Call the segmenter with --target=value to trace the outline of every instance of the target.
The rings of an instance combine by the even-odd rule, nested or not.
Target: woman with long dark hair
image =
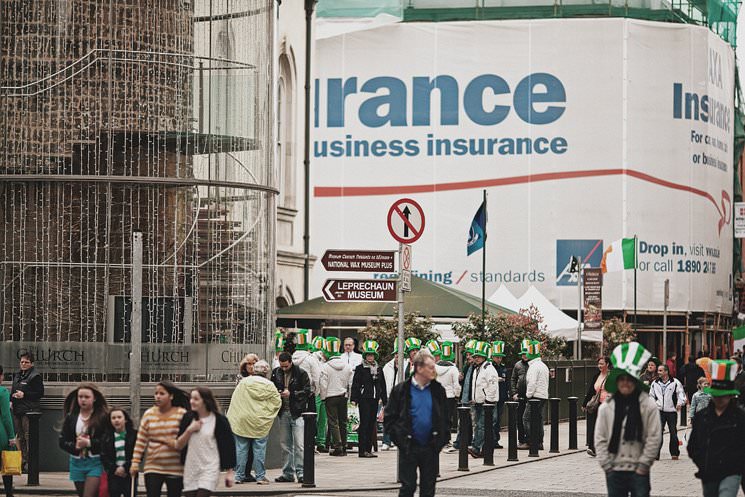
[[[130,497],[133,481],[129,473],[131,465],[137,433],[129,414],[124,408],[114,407],[109,412],[110,429],[108,438],[102,449],[102,462],[108,478],[109,497]]]
[[[181,421],[187,411],[188,399],[186,393],[167,380],[156,384],[154,395],[154,405],[143,414],[135,445],[130,472],[133,482],[140,469],[144,474],[147,497],[160,497],[163,484],[166,485],[168,497],[179,497],[183,486],[183,468],[179,450],[174,446]],[[143,455],[145,453],[145,462],[141,469]]]
[[[107,426],[108,406],[105,398],[95,385],[91,383],[81,383],[78,387],[67,395],[63,405],[65,416],[59,438],[59,445],[61,449],[69,453],[69,477],[74,484],[79,497],[97,497],[99,489],[100,478],[103,471],[101,459],[101,450],[107,436]]]
[[[594,445],[594,429],[598,410],[600,405],[606,400],[608,393],[605,387],[610,365],[610,359],[605,356],[600,356],[597,361],[598,372],[593,377],[589,384],[582,407],[586,414],[587,428],[587,443],[588,447],[587,452],[592,457],[596,456]]]

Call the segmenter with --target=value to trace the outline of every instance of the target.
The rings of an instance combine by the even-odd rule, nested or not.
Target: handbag
[[[100,477],[99,484],[99,488],[98,497],[109,497],[108,473],[105,471],[103,471]]]
[[[1,460],[1,467],[0,474],[7,475],[20,476],[22,468],[22,455],[20,450],[3,450],[0,456]]]
[[[593,396],[588,402],[585,407],[586,412],[594,415],[597,411],[601,402],[600,401],[602,390],[604,389],[605,379],[604,379],[602,384],[600,390],[596,392]]]

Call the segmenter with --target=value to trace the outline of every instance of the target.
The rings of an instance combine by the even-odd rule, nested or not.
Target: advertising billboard
[[[638,236],[638,305],[641,310],[662,310],[664,279],[670,278],[670,311],[731,311],[734,56],[730,46],[703,27],[622,19],[547,20],[396,24],[318,40],[312,121],[312,169],[311,242],[314,255],[329,249],[391,250],[398,245],[387,232],[386,213],[399,198],[411,198],[422,206],[428,222],[415,248],[414,274],[479,295],[482,277],[487,281],[487,296],[504,283],[518,297],[532,284],[560,308],[577,308],[576,275],[567,273],[570,256],[580,256],[587,267],[599,267],[604,250],[617,239]],[[628,309],[633,306],[633,270],[603,275],[603,309]],[[481,252],[467,256],[466,245],[471,221],[483,199],[482,189],[488,193],[487,252],[486,272],[481,271]],[[312,292],[318,296],[328,273],[318,263],[313,272]]]

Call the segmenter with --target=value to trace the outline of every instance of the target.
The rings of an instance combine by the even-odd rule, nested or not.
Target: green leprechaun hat
[[[310,329],[299,329],[296,335],[295,340],[297,350],[309,350],[311,347],[311,338],[312,334]]]
[[[379,345],[377,341],[371,340],[365,340],[362,344],[361,348],[362,356],[364,357],[368,354],[374,354],[376,361],[379,357]]]
[[[404,344],[404,348],[405,354],[409,354],[413,350],[421,350],[422,346],[421,340],[415,337],[410,337],[405,340]]]
[[[325,339],[321,336],[317,336],[312,339],[311,344],[313,351],[320,351],[324,350]]]
[[[531,352],[530,351],[531,340],[526,338],[521,341],[520,346],[520,354],[523,355],[523,354],[527,355]]]
[[[283,351],[285,346],[285,339],[283,333],[280,331],[276,331],[275,334],[275,351],[278,352]]]
[[[425,349],[429,351],[432,355],[436,357],[440,357],[442,353],[442,348],[439,342],[435,340],[429,340],[425,345]]]
[[[325,339],[324,350],[325,355],[330,358],[333,357],[341,355],[341,342],[339,338],[335,337],[329,337]]]
[[[455,348],[452,342],[448,341],[443,341],[441,344],[441,350],[442,348],[441,357],[442,359],[448,361],[455,361]]]
[[[611,394],[617,392],[617,378],[621,375],[628,375],[635,379],[639,387],[645,390],[650,388],[639,379],[653,355],[638,342],[629,342],[623,343],[615,347],[611,355],[611,360],[612,368],[608,374],[605,384],[605,390]]]
[[[541,357],[541,349],[542,345],[540,341],[532,340],[529,345],[527,351],[528,360],[532,360]]]
[[[477,342],[477,340],[475,339],[470,339],[466,341],[465,346],[465,352],[472,354],[473,354],[475,346]]]
[[[505,345],[505,341],[493,341],[491,345],[492,345],[492,350],[491,357],[505,357],[504,349]]]
[[[475,344],[473,355],[476,356],[480,356],[488,359],[491,353],[491,346],[488,342],[482,341],[477,341],[476,346]]]
[[[734,381],[737,374],[737,363],[733,360],[712,360],[710,363],[711,379],[710,386],[705,388],[703,392],[715,397],[727,396],[730,395],[737,396],[741,393],[734,387]]]

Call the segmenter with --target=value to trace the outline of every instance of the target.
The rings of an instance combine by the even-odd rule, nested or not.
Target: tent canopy
[[[500,306],[517,312],[520,308],[518,300],[507,288],[504,284],[501,284],[497,291],[492,294],[488,299],[488,301],[495,304]]]
[[[563,338],[568,341],[575,341],[577,336],[577,320],[570,317],[552,303],[539,291],[535,287],[531,285],[527,291],[518,300],[518,305],[520,309],[535,306],[543,317],[548,333],[553,336]],[[593,342],[600,342],[602,339],[602,331],[582,332],[582,341]]]

